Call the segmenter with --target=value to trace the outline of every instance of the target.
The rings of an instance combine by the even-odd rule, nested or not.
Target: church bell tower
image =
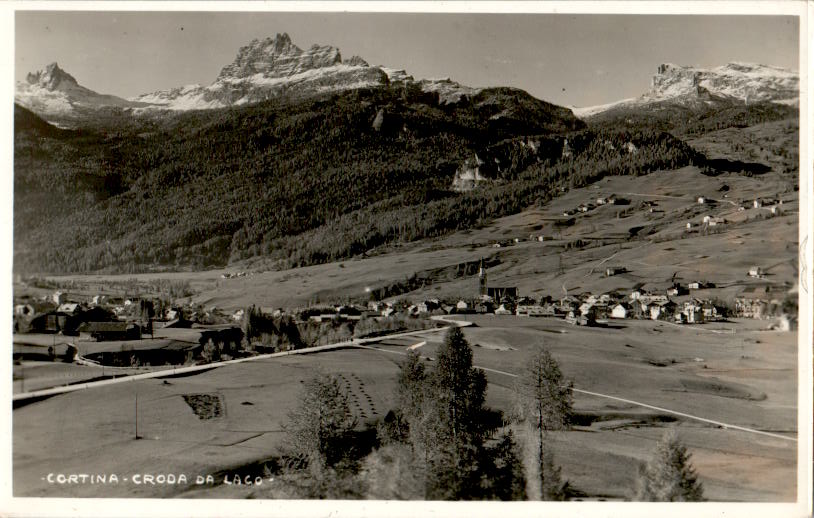
[[[479,293],[481,297],[486,296],[487,294],[487,276],[484,261],[481,257],[478,276],[479,278]]]

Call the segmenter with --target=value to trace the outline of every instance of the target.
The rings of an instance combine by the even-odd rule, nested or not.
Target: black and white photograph
[[[727,4],[704,10],[700,2],[559,3],[333,4],[218,3],[12,3],[4,8],[8,62],[4,152],[5,330],[13,361],[6,366],[8,450],[2,514],[12,516],[143,515],[142,505],[166,500],[151,516],[306,515],[311,504],[316,515],[556,516],[681,514],[735,516],[720,504],[768,504],[766,516],[805,516],[811,514],[811,172],[809,151],[807,2]]]

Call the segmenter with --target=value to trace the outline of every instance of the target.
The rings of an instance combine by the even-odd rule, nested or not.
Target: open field
[[[13,394],[28,392],[92,380],[98,378],[104,374],[109,374],[113,371],[108,369],[107,373],[103,373],[102,369],[90,366],[69,363],[40,361],[29,361],[25,360],[13,366]],[[132,373],[136,373],[135,368]]]
[[[352,396],[352,406],[363,424],[381,418],[391,406],[397,364],[409,346],[426,341],[418,350],[422,355],[433,356],[441,339],[440,332],[419,338],[389,340],[375,346],[383,350],[344,350],[255,361],[223,367],[193,376],[139,381],[57,396],[14,411],[14,487],[17,496],[187,496],[216,497],[274,496],[273,487],[239,488],[224,486],[105,484],[59,485],[40,480],[49,473],[116,473],[121,477],[142,473],[224,474],[278,454],[287,411],[295,404],[301,382],[318,372],[338,373]],[[734,336],[709,332],[712,326],[679,327],[651,322],[632,322],[624,329],[577,328],[555,320],[481,316],[464,333],[473,346],[476,365],[512,373],[519,373],[529,352],[541,344],[549,347],[577,388],[634,400],[672,410],[794,438],[796,429],[796,333],[759,331],[751,321],[719,325],[738,329]],[[628,496],[638,461],[645,458],[666,427],[676,427],[692,454],[709,499],[789,501],[795,498],[796,442],[719,427],[608,399],[578,393],[574,396],[580,421],[573,431],[557,433],[555,451],[570,482],[588,498],[623,498]],[[505,411],[511,406],[513,377],[488,371],[488,405]],[[208,401],[218,401],[215,414],[198,417],[183,396],[208,395]],[[139,403],[139,440],[135,440],[135,396]]]
[[[15,488],[31,488],[25,494],[42,496],[60,494],[82,496],[168,496],[179,492],[177,487],[135,487],[131,484],[119,485],[48,486],[39,479],[50,473],[117,473],[124,476],[140,473],[172,473],[205,474],[240,466],[273,455],[280,443],[287,411],[295,405],[300,383],[318,371],[343,373],[354,392],[360,418],[377,418],[388,406],[391,383],[396,371],[395,358],[359,350],[347,350],[323,355],[293,356],[223,367],[195,376],[137,381],[71,393],[28,405],[14,412]],[[223,415],[213,419],[199,419],[182,397],[189,394],[214,394],[222,401]],[[139,440],[135,440],[135,395],[139,400]]]

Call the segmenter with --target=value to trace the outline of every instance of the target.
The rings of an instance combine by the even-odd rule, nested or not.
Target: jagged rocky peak
[[[779,67],[760,64],[739,62],[731,62],[714,68],[705,68],[665,63],[658,65],[656,74],[652,78],[649,90],[641,96],[599,106],[574,108],[574,113],[581,118],[591,117],[609,110],[648,106],[654,103],[668,102],[686,105],[701,104],[708,106],[717,102],[730,102],[735,101],[748,104],[754,102],[770,102],[788,105],[796,105],[799,101],[799,72]]]
[[[15,102],[28,109],[50,122],[67,126],[72,126],[76,121],[85,117],[97,110],[118,107],[125,108],[139,105],[112,95],[101,94],[80,85],[74,77],[62,69],[55,62],[50,64],[43,70],[27,74],[26,80],[17,82],[15,86]]]
[[[343,62],[339,51],[336,47],[315,45],[304,51],[292,43],[288,33],[282,33],[270,38],[252,40],[249,44],[240,48],[234,62],[222,69],[219,78],[245,78],[260,74],[268,78],[281,78],[290,76],[310,70],[333,66]]]
[[[700,71],[691,67],[685,67],[670,63],[666,63],[659,65],[657,74],[652,77],[649,95],[653,97],[673,97],[688,93],[697,92],[701,75]]]
[[[362,58],[355,56],[344,63],[338,49],[331,46],[313,45],[305,51],[293,44],[288,34],[282,33],[269,38],[255,39],[239,49],[234,61],[222,69],[215,81],[208,86],[192,85],[149,93],[133,98],[137,102],[151,104],[143,110],[165,109],[176,110],[208,109],[250,104],[265,101],[283,95],[295,94],[299,97],[388,84],[388,77],[380,67],[370,67]]]
[[[75,78],[60,68],[56,62],[46,66],[44,70],[38,71],[34,73],[28,73],[26,79],[29,84],[38,86],[52,91],[57,89],[61,86],[77,86],[78,84]]]
[[[677,69],[681,69],[684,68],[680,66],[672,63],[665,63],[658,66],[658,74],[661,75],[665,74],[669,71]]]
[[[362,57],[355,55],[343,63],[350,66],[369,67],[369,65]]]
[[[652,98],[670,98],[690,94],[709,94],[743,100],[766,101],[778,101],[797,97],[799,89],[799,75],[795,72],[778,67],[749,63],[734,62],[708,69],[666,63],[659,65],[657,73],[653,78],[648,96]]]

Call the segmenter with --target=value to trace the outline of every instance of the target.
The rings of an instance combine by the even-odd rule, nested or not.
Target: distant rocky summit
[[[38,71],[34,73],[28,73],[26,79],[29,85],[53,91],[61,87],[62,90],[72,89],[79,86],[75,78],[60,68],[56,62],[48,65],[45,70]]]
[[[55,62],[50,64],[43,70],[27,74],[26,81],[17,83],[15,95],[15,102],[33,111],[46,117],[55,115],[70,116],[84,111],[115,107],[119,108],[140,106],[137,102],[132,102],[116,96],[100,94],[80,85],[72,75],[60,68]]]
[[[702,89],[714,95],[746,101],[789,101],[797,99],[799,88],[799,74],[785,69],[758,64],[738,63],[729,64],[711,69],[705,69],[669,64],[660,65],[657,73],[652,79],[651,89],[647,97],[658,100],[690,94],[696,94]]]
[[[217,78],[208,86],[192,84],[139,95],[128,100],[112,96],[102,95],[79,85],[74,77],[58,68],[55,62],[43,71],[28,75],[27,83],[18,83],[15,97],[18,102],[46,119],[77,118],[87,114],[76,107],[91,109],[113,106],[130,109],[136,114],[221,108],[250,104],[284,96],[306,97],[328,92],[335,92],[394,84],[415,85],[423,91],[438,95],[440,103],[457,103],[482,90],[461,85],[447,78],[438,80],[424,79],[417,81],[403,70],[370,65],[358,55],[344,61],[338,48],[326,45],[313,45],[306,50],[297,47],[286,32],[272,38],[256,39],[239,49],[233,62],[223,67]]]
[[[720,101],[725,102],[738,102],[746,104],[757,102],[771,102],[794,105],[798,102],[799,90],[799,73],[782,68],[758,64],[732,62],[725,65],[710,69],[682,66],[670,63],[661,64],[652,79],[649,91],[639,97],[598,106],[583,108],[572,108],[577,117],[589,117],[617,108],[644,107],[658,103],[668,102],[687,105]]]
[[[284,33],[271,38],[253,40],[247,45],[240,48],[234,61],[221,70],[218,79],[229,78],[233,79],[246,78],[259,74],[267,78],[278,78],[290,76],[310,70],[334,66],[342,63],[342,58],[338,49],[331,46],[314,45],[307,51],[302,50],[292,43],[288,34]]]
[[[255,40],[240,48],[234,61],[223,68],[214,82],[208,86],[193,85],[141,95],[132,100],[151,104],[150,109],[184,110],[217,108],[255,103],[290,93],[301,97],[321,93],[388,84],[387,74],[379,68],[370,67],[361,58],[355,57],[346,63],[342,62],[340,51],[334,47],[314,45],[305,51],[293,44],[288,34],[283,33],[271,38]]]

